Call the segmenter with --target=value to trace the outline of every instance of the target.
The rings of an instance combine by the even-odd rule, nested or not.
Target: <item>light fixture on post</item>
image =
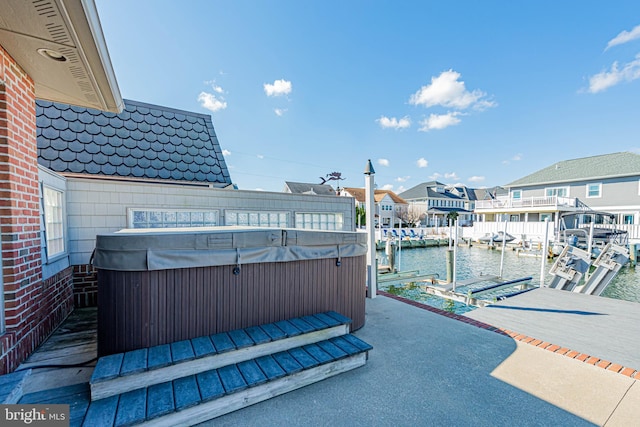
[[[365,218],[367,233],[367,282],[368,296],[375,299],[377,292],[377,268],[376,257],[374,213],[375,206],[374,201],[374,177],[375,171],[370,159],[369,159],[365,168],[365,197],[366,219]]]

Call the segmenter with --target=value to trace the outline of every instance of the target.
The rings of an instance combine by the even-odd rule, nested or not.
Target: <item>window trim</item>
[[[555,187],[545,187],[545,197],[563,197],[567,198],[570,197],[570,187],[568,186],[559,186]],[[557,193],[559,189],[561,189],[565,190],[566,194],[564,195],[558,195]],[[553,194],[549,195],[547,191],[554,190],[556,194]]]
[[[511,199],[514,200],[522,200],[522,190],[520,189],[516,190],[512,190],[511,195]],[[516,198],[516,194],[518,195]]]
[[[41,199],[42,209],[43,239],[42,237],[43,247],[43,251],[46,264],[50,264],[68,255],[66,209],[66,195],[64,190],[42,182],[41,186],[42,195]],[[48,222],[46,195],[47,190],[55,192],[60,195],[60,204],[59,208],[61,218],[59,224],[61,227],[62,236],[55,239],[56,240],[61,240],[62,244],[62,250],[52,255],[50,253],[50,241],[49,237],[51,232],[50,224],[55,224],[52,222]]]
[[[602,196],[602,182],[596,182],[594,183],[587,183],[586,186],[586,192],[585,197],[588,198],[601,198]],[[590,187],[595,185],[599,186],[598,187],[598,194],[596,195],[590,195]]]
[[[286,228],[290,226],[291,222],[291,212],[282,210],[273,211],[267,210],[260,211],[241,209],[229,209],[225,210],[224,217],[224,225],[228,226],[231,225],[231,226],[262,227],[268,228],[269,227]],[[278,220],[279,224],[277,225],[271,225],[251,224],[251,215],[257,215],[260,219],[260,214],[269,214],[286,215],[286,226],[280,225],[280,220]],[[248,215],[248,223],[240,225],[239,223],[234,224],[230,224],[229,217],[234,214],[244,214]]]

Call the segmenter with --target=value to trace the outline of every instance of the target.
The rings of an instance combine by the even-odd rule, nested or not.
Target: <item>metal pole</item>
[[[375,234],[375,215],[374,211],[375,207],[374,196],[374,176],[375,172],[372,164],[369,159],[364,173],[365,175],[366,223],[367,235],[368,239],[367,256],[366,255],[367,263],[368,295],[371,298],[375,298],[377,293],[377,278],[376,257]]]
[[[544,238],[542,248],[541,258],[540,281],[540,287],[545,287],[545,267],[548,248],[548,232],[549,218],[547,217],[544,222],[545,226],[544,234]]]
[[[592,256],[593,244],[594,222],[591,222],[589,227],[588,246],[588,252],[590,256]]]
[[[454,229],[455,227],[454,235],[453,260],[453,287],[452,289],[454,293],[456,289],[457,273],[456,267],[457,265],[457,257],[458,235],[458,220],[456,219],[454,223]]]
[[[502,244],[502,248],[500,266],[499,277],[502,279],[503,275],[504,255],[506,246],[507,225],[507,222],[505,219],[504,226],[503,237]]]

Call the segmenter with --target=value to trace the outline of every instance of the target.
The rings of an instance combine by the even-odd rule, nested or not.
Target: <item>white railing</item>
[[[488,200],[482,200],[476,201],[475,206],[476,211],[483,209],[516,209],[523,208],[560,207],[578,207],[578,199],[574,198],[569,198],[554,196],[543,196],[541,197],[533,197],[517,199],[503,198]]]

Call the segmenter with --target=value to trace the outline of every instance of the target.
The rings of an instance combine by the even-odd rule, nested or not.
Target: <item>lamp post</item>
[[[377,291],[377,272],[376,257],[374,213],[374,176],[375,172],[370,159],[369,159],[365,168],[365,196],[366,218],[367,240],[367,278],[368,296],[375,299]]]

